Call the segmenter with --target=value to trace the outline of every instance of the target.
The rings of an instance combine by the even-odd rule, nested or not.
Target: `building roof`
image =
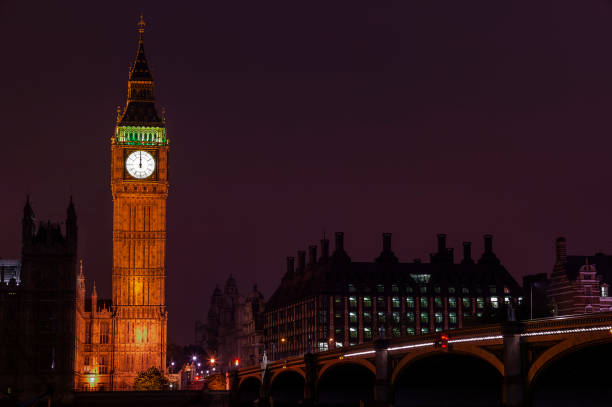
[[[600,276],[602,281],[608,284],[612,284],[612,256],[601,253],[597,253],[593,256],[575,255],[568,255],[564,264],[564,268],[567,276],[570,281],[575,281],[577,278],[580,271],[585,271],[584,266],[589,264],[590,268],[594,268],[599,276]]]
[[[522,295],[521,287],[494,255],[491,249],[478,263],[464,260],[460,263],[454,263],[449,251],[441,241],[438,256],[432,256],[432,262],[428,263],[415,262],[403,263],[389,257],[389,261],[381,261],[381,257],[372,262],[353,262],[343,256],[347,260],[335,260],[337,257],[322,258],[314,265],[307,266],[302,270],[288,270],[280,285],[267,303],[267,309],[273,309],[299,300],[318,295],[349,295],[348,284],[353,284],[356,293],[362,295],[366,293],[373,296],[380,295],[375,288],[378,284],[385,284],[385,295],[392,295],[391,286],[396,284],[399,289],[398,295],[405,295],[407,286],[413,287],[413,292],[418,296],[419,286],[428,285],[428,295],[436,295],[432,287],[439,286],[443,295],[447,294],[447,287],[455,287],[456,295],[461,296],[461,288],[469,288],[470,296],[485,295],[492,295],[483,287],[494,286],[499,289],[507,288],[513,296]],[[501,291],[497,295],[503,295]]]

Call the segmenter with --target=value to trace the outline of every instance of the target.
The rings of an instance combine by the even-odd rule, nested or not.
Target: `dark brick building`
[[[522,302],[522,289],[502,265],[493,251],[491,235],[484,235],[484,252],[476,262],[471,256],[471,242],[463,243],[463,258],[455,262],[453,249],[446,247],[446,235],[439,234],[437,252],[431,254],[429,262],[400,262],[391,249],[391,233],[383,233],[382,252],[373,262],[353,262],[344,248],[343,233],[335,233],[335,250],[330,255],[328,239],[321,240],[321,256],[317,256],[317,246],[309,246],[308,261],[304,251],[298,251],[296,268],[293,257],[287,257],[287,269],[279,287],[266,304],[265,321],[265,339],[268,357],[275,358],[312,351],[322,351],[331,347],[348,346],[373,340],[377,336],[399,336],[450,330],[499,314],[506,313],[509,304],[517,305]]]
[[[77,242],[77,218],[72,200],[68,206],[64,232],[59,223],[43,222],[36,224],[34,213],[28,199],[25,205],[22,223],[22,249],[20,283],[13,279],[8,283],[0,282],[0,388],[2,392],[9,392],[23,398],[35,396],[52,389],[57,396],[73,389],[75,325]]]

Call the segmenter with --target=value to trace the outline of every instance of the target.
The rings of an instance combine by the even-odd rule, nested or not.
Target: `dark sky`
[[[171,150],[171,188],[168,201],[167,288],[170,338],[182,344],[193,340],[193,321],[206,315],[211,291],[233,273],[243,291],[256,282],[267,298],[274,290],[284,269],[285,257],[318,241],[324,232],[345,231],[347,252],[356,260],[371,260],[379,254],[381,232],[393,232],[393,247],[402,261],[425,256],[435,249],[435,233],[445,232],[458,252],[463,240],[475,241],[474,254],[480,256],[483,233],[495,234],[494,249],[513,275],[551,271],[555,237],[566,235],[570,253],[612,252],[611,217],[612,2],[601,0],[564,1],[410,1],[243,2],[7,1],[0,2],[0,116],[2,120],[0,257],[19,257],[21,212],[27,192],[40,219],[63,220],[69,195],[74,195],[80,226],[80,255],[84,260],[89,287],[95,278],[101,295],[110,297],[111,249],[110,138],[114,131],[116,106],[125,100],[128,68],[136,53],[138,15],[142,10],[148,23],[145,41],[148,58],[156,80],[158,106],[166,107]]]

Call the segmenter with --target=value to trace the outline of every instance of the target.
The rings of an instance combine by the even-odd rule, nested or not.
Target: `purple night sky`
[[[603,0],[515,2],[446,0],[433,2],[377,1],[374,8],[359,2],[152,2],[27,2],[11,0],[0,2],[0,36],[4,55],[0,67],[0,109],[2,121],[0,257],[19,258],[22,210],[27,192],[39,219],[63,220],[69,196],[74,195],[80,227],[79,243],[89,287],[95,278],[101,297],[111,296],[111,249],[110,138],[114,130],[116,105],[125,103],[128,68],[136,53],[138,14],[143,11],[148,24],[144,43],[156,81],[158,107],[167,107],[171,188],[168,201],[167,290],[170,339],[183,344],[193,340],[193,321],[206,316],[211,291],[232,273],[244,292],[255,282],[268,298],[284,271],[285,257],[318,242],[324,232],[345,231],[346,249],[354,260],[371,260],[380,253],[380,232],[393,232],[393,247],[400,260],[425,259],[436,247],[435,233],[447,233],[450,246],[460,253],[461,240],[474,241],[474,256],[481,256],[483,233],[495,234],[494,249],[514,277],[552,270],[554,238],[566,235],[570,253],[611,252],[612,164],[612,2]]]

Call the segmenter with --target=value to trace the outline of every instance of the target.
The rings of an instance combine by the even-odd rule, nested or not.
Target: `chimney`
[[[309,248],[309,265],[313,265],[316,264],[317,258],[317,246],[315,245],[310,245]]]
[[[556,240],[555,249],[556,247],[556,262],[561,263],[565,263],[567,259],[567,246],[566,239],[563,237],[558,237]]]
[[[441,234],[437,234],[438,244],[438,254],[443,255],[445,255],[447,253],[446,246],[446,234],[445,234],[439,233]]]
[[[306,252],[302,250],[297,252],[298,254],[298,261],[297,270],[302,273],[305,268],[305,260]]]
[[[493,236],[490,234],[485,234],[484,237],[484,252],[487,253],[491,253],[493,252],[492,243]]]
[[[340,252],[343,251],[344,251],[344,244],[343,246],[344,240],[344,233],[342,232],[336,232],[335,235],[335,250]]]
[[[463,258],[462,263],[465,264],[471,264],[473,263],[473,259],[471,257],[471,242],[463,242]]]
[[[390,252],[391,250],[391,241],[392,233],[383,233],[382,236],[383,248],[383,252]]]
[[[292,256],[288,256],[287,259],[287,276],[293,276],[294,272],[294,262],[295,258]]]
[[[324,238],[320,241],[321,245],[321,259],[323,260],[327,260],[329,256],[329,240]]]

